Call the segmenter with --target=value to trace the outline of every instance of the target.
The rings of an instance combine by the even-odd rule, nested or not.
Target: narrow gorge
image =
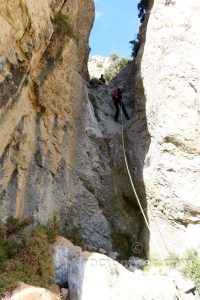
[[[33,224],[45,224],[56,216],[59,221],[61,231],[70,241],[88,251],[106,254],[111,257],[116,252],[123,260],[133,256],[161,258],[159,252],[166,258],[171,252],[181,256],[187,249],[195,249],[200,255],[200,103],[198,98],[200,90],[200,63],[198,50],[200,45],[199,22],[200,4],[195,0],[186,1],[176,0],[161,0],[149,1],[149,7],[140,29],[139,51],[136,58],[126,66],[114,80],[107,86],[91,84],[88,71],[89,47],[89,37],[95,17],[95,8],[92,0],[14,0],[0,2],[0,213],[1,222],[5,223],[9,215],[22,220],[31,217]],[[111,95],[112,87],[121,85],[125,88],[123,98],[131,119],[124,122],[124,135],[125,149],[132,178],[150,227],[150,233],[145,223],[130,182],[124,160],[122,140],[122,124],[114,122],[114,111]],[[101,294],[101,299],[115,300],[148,299],[148,290],[145,295],[132,296],[125,275],[121,285],[125,285],[127,293],[125,296],[118,290],[120,296]],[[92,294],[75,295],[71,292],[71,299],[93,300]],[[163,298],[159,295],[152,299],[173,299],[174,291]],[[74,280],[71,276],[71,287],[75,286]],[[78,281],[81,275],[75,272]]]

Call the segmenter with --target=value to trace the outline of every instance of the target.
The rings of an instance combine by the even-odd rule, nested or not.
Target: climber
[[[129,120],[130,119],[126,110],[124,103],[122,101],[122,94],[124,91],[123,87],[118,87],[114,89],[113,89],[111,94],[116,110],[115,116],[114,117],[114,121],[116,122],[118,121],[119,111],[119,106],[121,106],[123,112],[127,120]]]
[[[105,85],[106,83],[106,81],[104,77],[103,78],[103,74],[102,73],[100,79],[99,77],[100,84]]]

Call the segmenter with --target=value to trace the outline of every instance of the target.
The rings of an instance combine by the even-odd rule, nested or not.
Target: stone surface
[[[133,256],[128,259],[128,263],[132,266],[134,266],[138,268],[144,267],[146,263],[145,262],[143,259],[136,257]]]
[[[35,221],[44,223],[56,213],[59,217],[63,230],[68,237],[80,244],[93,248],[117,252],[126,257],[136,255],[144,250],[158,256],[158,247],[165,256],[170,251],[182,252],[192,246],[198,249],[200,244],[199,235],[200,216],[199,199],[199,100],[199,65],[198,54],[199,36],[198,32],[199,8],[195,0],[188,1],[183,4],[180,0],[166,2],[157,0],[152,8],[148,24],[146,19],[141,30],[141,47],[136,61],[130,65],[108,86],[92,88],[85,80],[87,77],[88,39],[94,16],[93,0],[74,1],[54,0],[18,1],[0,2],[0,22],[2,30],[0,34],[0,217],[4,222],[7,216],[28,217],[32,216]],[[124,122],[124,132],[125,146],[130,171],[144,210],[147,214],[150,222],[151,234],[146,230],[141,212],[131,187],[124,161],[121,134],[121,124],[113,121],[115,110],[110,95],[112,86],[123,85],[125,89],[123,99],[131,118],[130,122]],[[75,35],[69,36],[53,22],[54,13],[60,10],[69,17]],[[188,20],[188,13],[192,16]]]
[[[60,300],[60,298],[58,295],[54,294],[47,290],[43,288],[36,287],[24,284],[25,283],[20,283],[16,289],[11,293],[11,296],[7,296],[7,298],[5,296],[5,300],[8,299],[13,300]]]
[[[55,242],[54,245],[54,253],[55,273],[55,283],[61,288],[68,288],[69,276],[70,266],[73,262],[82,252],[81,248],[79,247],[74,246],[71,242],[64,238],[59,236],[60,237],[57,237]]]
[[[67,274],[70,300],[91,300],[95,299],[100,300],[104,299],[105,300],[151,300],[149,299],[163,300],[174,299],[176,292],[171,279],[164,275],[149,273],[149,275],[145,275],[140,271],[130,272],[117,262],[104,255],[96,253],[83,252],[81,251],[77,252],[75,247],[70,242],[59,237],[54,246],[55,267],[57,275],[60,271],[60,266],[59,261],[62,261],[62,264],[67,264],[68,272]],[[63,253],[65,253],[68,258],[67,260],[63,261]],[[60,274],[62,277],[62,272]]]
[[[174,269],[171,273],[179,289],[183,291],[183,292],[187,294],[188,293],[189,295],[189,292],[193,290],[195,293],[196,289],[196,286],[192,280],[184,278],[184,277],[180,275],[180,273],[175,270]]]
[[[88,38],[94,16],[94,7],[92,1],[36,1],[31,1],[0,3],[0,9],[2,30],[0,34],[1,57],[0,62],[1,70],[0,173],[0,216],[3,221],[10,215],[14,215],[18,217],[32,217],[35,221],[45,223],[56,213],[59,217],[62,228],[66,235],[73,240],[93,247],[132,255],[131,244],[140,238],[141,234],[140,216],[135,205],[123,160],[121,141],[121,126],[113,122],[113,117],[115,109],[110,97],[111,87],[100,87],[87,89],[87,84],[84,80],[87,76]],[[61,9],[62,14],[68,14],[70,21],[74,28],[75,37],[68,37],[53,21],[53,14]],[[125,96],[130,114],[133,110],[132,98],[127,96],[132,94],[127,88]],[[128,71],[121,77],[123,82],[129,81],[129,87],[131,78],[124,78],[125,74],[130,75],[130,66]],[[9,21],[11,16],[15,20],[16,24]]]
[[[118,260],[116,259],[120,256],[118,252],[110,252],[106,255],[109,257],[114,260]]]
[[[63,274],[60,269],[61,263],[63,268],[67,269],[69,271],[64,276],[68,283],[70,300],[91,300],[95,299],[100,300],[102,299],[107,300],[153,300],[168,300],[177,299],[176,296],[183,300],[195,299],[199,299],[194,284],[191,280],[185,279],[178,271],[169,269],[166,273],[165,268],[159,267],[150,268],[148,272],[143,272],[135,267],[130,268],[130,271],[126,269],[119,263],[104,255],[98,253],[82,252],[80,248],[75,246],[67,240],[61,237],[57,237],[56,243],[54,245],[54,255],[55,267],[57,278],[61,278]],[[133,256],[127,263],[131,260],[134,265],[138,267],[144,266],[144,261]],[[63,256],[67,257],[67,259],[63,260]],[[193,293],[189,292],[193,289]]]
[[[100,78],[101,74],[104,74],[106,69],[112,64],[112,59],[111,61],[110,57],[103,57],[96,55],[91,57],[90,56],[88,63],[88,70],[91,78]]]
[[[135,82],[136,106],[138,118],[144,118],[144,124],[139,135],[135,135],[136,142],[142,139],[146,143],[144,160],[140,158],[137,148],[137,156],[143,165],[143,173],[141,177],[145,187],[145,193],[144,198],[147,202],[147,212],[151,227],[150,244],[151,254],[158,253],[158,246],[165,255],[170,251],[181,253],[188,248],[194,247],[200,251],[200,237],[199,233],[200,213],[199,195],[200,191],[200,114],[200,104],[199,100],[200,84],[200,62],[198,58],[200,39],[199,29],[200,21],[199,17],[200,7],[196,0],[182,2],[181,0],[169,1],[155,0],[148,23],[147,29],[145,33],[145,25],[142,31],[142,44],[136,62],[138,70]]]
[[[68,185],[66,176],[67,168],[72,168],[69,164],[73,165],[71,152],[76,134],[72,128],[72,123],[78,124],[84,103],[80,101],[86,96],[83,77],[87,77],[88,39],[94,16],[94,8],[93,1],[49,1],[43,1],[30,1],[0,2],[1,15],[0,22],[2,30],[0,34],[0,58],[1,74],[0,83],[1,87],[0,118],[1,122],[0,131],[1,140],[0,151],[0,197],[1,219],[5,220],[6,216],[13,214],[19,217],[31,216],[43,222],[52,217],[52,213],[59,210],[62,205],[66,206]],[[53,18],[57,11],[69,16],[69,21],[73,28],[73,37],[68,35],[63,28],[59,27]]]

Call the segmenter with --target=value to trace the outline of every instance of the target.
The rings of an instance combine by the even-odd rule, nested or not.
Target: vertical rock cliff
[[[124,126],[125,146],[129,164],[135,185],[150,223],[151,229],[150,240],[129,181],[124,162],[121,135],[121,125],[113,122],[114,107],[109,96],[112,86],[87,89],[87,80],[88,39],[94,17],[94,5],[92,0],[48,0],[38,1],[19,0],[0,3],[0,110],[0,218],[4,221],[9,214],[20,218],[32,216],[36,221],[47,222],[56,213],[60,218],[63,229],[69,238],[74,238],[96,248],[104,248],[108,251],[114,249],[126,255],[131,255],[135,242],[142,242],[142,248],[155,254],[155,243],[159,244],[165,254],[169,251],[182,251],[187,247],[199,247],[200,207],[198,199],[200,182],[199,181],[200,146],[199,141],[200,108],[198,99],[200,63],[198,59],[198,52],[200,36],[198,32],[200,7],[195,0],[188,1],[184,3],[180,0],[156,0],[154,4],[150,1],[151,14],[145,19],[141,31],[141,44],[139,53],[135,62],[127,67],[112,84],[125,86],[124,100],[131,118]]]
[[[143,178],[146,194],[148,215],[152,230],[150,241],[150,250],[154,252],[156,242],[165,254],[167,250],[181,252],[188,248],[194,247],[200,249],[200,205],[199,201],[200,185],[200,108],[199,95],[200,89],[199,76],[200,72],[199,49],[200,40],[199,27],[200,23],[199,19],[200,5],[194,0],[184,2],[179,0],[168,1],[156,0],[152,9],[146,28],[142,28],[142,43],[137,60],[137,74],[135,80],[137,107],[138,115],[146,117],[146,124],[138,138],[143,139],[144,134],[149,134],[149,145],[145,159],[143,171]]]
[[[121,128],[112,121],[113,109],[110,97],[110,89],[95,92],[86,88],[88,48],[88,38],[94,18],[94,10],[93,1],[71,1],[19,1],[0,4],[2,30],[0,35],[1,73],[0,165],[0,215],[2,220],[11,215],[21,218],[32,216],[34,220],[41,222],[47,222],[55,213],[59,216],[63,229],[68,237],[74,239],[77,243],[83,241],[88,245],[109,250],[114,249],[127,253],[131,253],[131,243],[139,238],[140,232],[140,218],[132,200],[131,189],[124,166],[120,136]],[[63,15],[68,16],[68,20],[63,22]]]
[[[69,174],[75,172],[74,165],[76,158],[75,148],[78,143],[77,134],[85,127],[86,93],[84,79],[87,75],[87,62],[89,50],[88,39],[94,17],[94,8],[93,1],[26,1],[21,0],[0,3],[0,23],[2,29],[0,35],[0,68],[1,72],[0,83],[0,140],[0,183],[0,195],[1,219],[5,219],[8,215],[13,214],[17,217],[33,216],[41,221],[45,221],[51,217],[54,211],[62,210],[62,203],[70,202],[71,188],[73,179]],[[61,19],[63,15],[67,16],[67,22],[63,24]]]

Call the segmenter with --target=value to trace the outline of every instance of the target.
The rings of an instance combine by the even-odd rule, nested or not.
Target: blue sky
[[[130,57],[131,53],[131,44],[129,44],[129,41],[134,39],[138,31],[139,24],[137,6],[139,0],[94,0],[96,13],[95,22],[91,34],[90,39],[90,43],[91,51],[90,56],[95,55],[108,56],[112,53],[116,53],[121,56],[125,56]]]

